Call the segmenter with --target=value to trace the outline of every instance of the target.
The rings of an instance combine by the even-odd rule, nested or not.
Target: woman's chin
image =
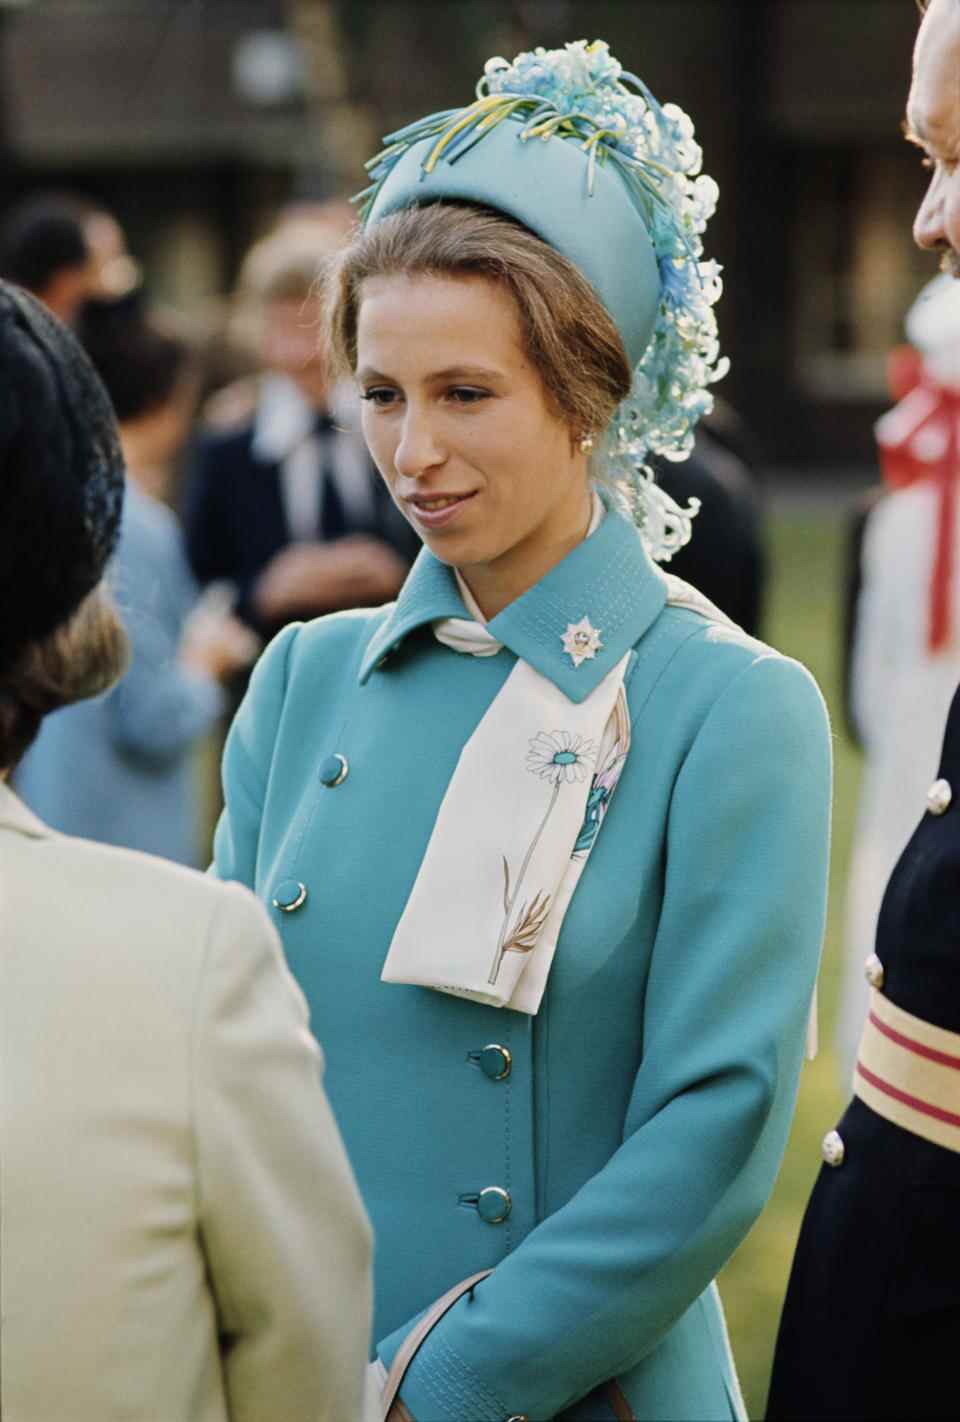
[[[452,530],[448,531],[434,530],[429,531],[418,529],[419,536],[438,560],[449,566],[458,568],[492,561],[489,550],[481,547],[479,541],[474,537]]]

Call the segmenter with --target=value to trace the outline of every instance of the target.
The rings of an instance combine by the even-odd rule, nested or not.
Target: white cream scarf
[[[519,660],[462,751],[443,800],[414,887],[394,935],[381,975],[384,981],[417,985],[534,1015],[540,1005],[566,913],[623,768],[631,739],[624,687],[629,652],[582,703],[574,703],[527,663]],[[502,650],[461,579],[465,604],[478,620],[445,619],[433,625],[437,639],[464,655],[491,656]],[[596,498],[588,537],[603,518],[603,505]]]

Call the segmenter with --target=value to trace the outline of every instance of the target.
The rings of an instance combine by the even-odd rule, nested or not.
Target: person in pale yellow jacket
[[[361,1418],[370,1322],[370,1230],[321,1082],[321,1054],[309,1031],[304,1000],[285,967],[276,935],[251,893],[152,857],[63,836],[47,828],[17,798],[5,779],[49,710],[106,689],[125,665],[125,637],[100,579],[121,519],[123,472],[110,406],[86,357],[66,330],[20,290],[0,282],[0,1414],[5,1422],[346,1422]]]

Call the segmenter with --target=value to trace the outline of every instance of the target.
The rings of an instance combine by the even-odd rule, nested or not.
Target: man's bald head
[[[925,163],[931,170],[931,182],[915,221],[914,234],[919,246],[943,252],[943,268],[960,279],[960,0],[929,0],[925,7],[914,56],[913,77],[907,111],[907,136],[925,151]]]

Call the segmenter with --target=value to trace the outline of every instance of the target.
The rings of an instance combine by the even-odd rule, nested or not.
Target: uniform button
[[[347,759],[338,752],[327,757],[322,764],[319,771],[319,777],[322,784],[328,788],[335,788],[344,782],[349,772],[349,765]]]
[[[512,1068],[512,1054],[507,1047],[497,1044],[489,1044],[480,1051],[480,1065],[483,1072],[489,1079],[496,1081],[503,1080],[510,1076]]]
[[[506,1220],[512,1209],[512,1200],[509,1192],[500,1187],[487,1187],[480,1192],[477,1205],[478,1212],[483,1220],[489,1224],[499,1224]]]
[[[272,900],[273,906],[284,913],[291,913],[299,909],[306,901],[308,894],[307,888],[302,882],[289,879],[280,882],[275,888]]]
[[[875,953],[871,953],[866,959],[864,965],[864,974],[867,981],[872,987],[878,990],[882,989],[884,981],[884,971],[882,962]]]
[[[927,805],[930,813],[937,816],[944,814],[952,802],[952,787],[948,781],[941,778],[934,782],[927,794]]]
[[[845,1155],[845,1148],[843,1140],[836,1130],[831,1130],[823,1138],[821,1150],[823,1160],[828,1166],[836,1168],[843,1164]]]

